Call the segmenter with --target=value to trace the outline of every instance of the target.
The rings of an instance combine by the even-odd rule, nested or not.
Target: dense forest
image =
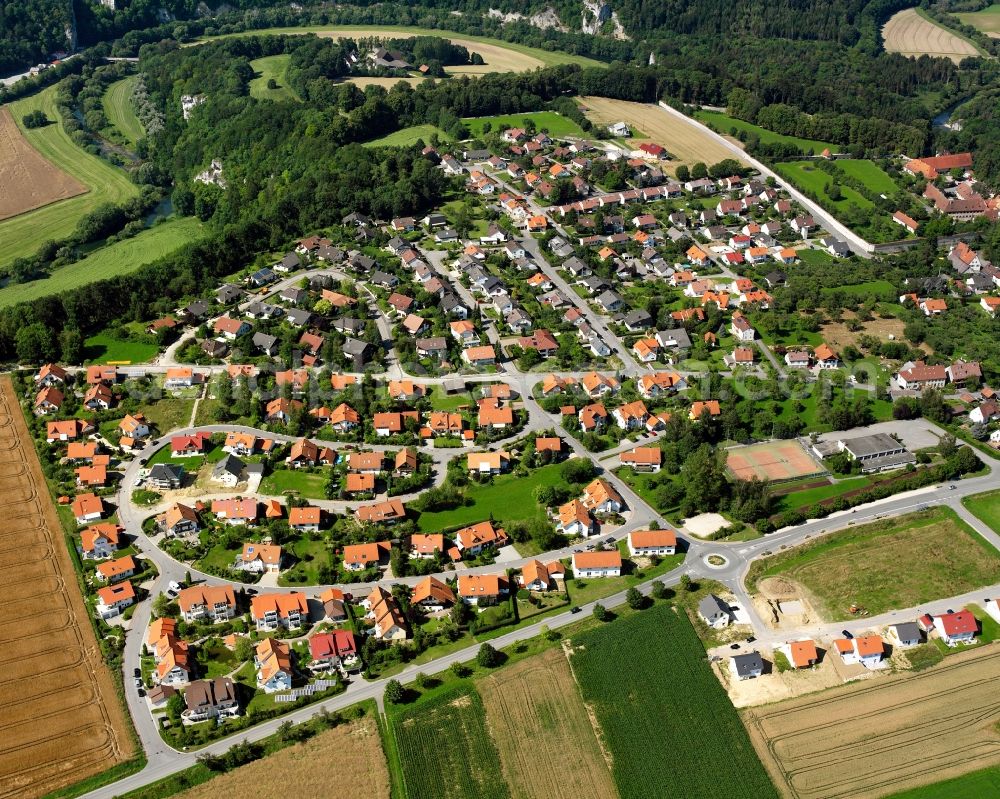
[[[47,61],[53,52],[68,50],[71,45],[66,33],[71,21],[70,0],[6,0],[0,4],[0,75],[16,73],[40,62]]]

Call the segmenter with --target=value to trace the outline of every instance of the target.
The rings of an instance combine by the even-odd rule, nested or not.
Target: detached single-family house
[[[669,530],[638,530],[629,532],[627,540],[630,556],[663,556],[675,554],[677,545],[676,533]]]
[[[709,626],[717,629],[726,627],[730,624],[732,617],[730,606],[715,594],[709,594],[700,601],[698,607],[698,614]]]
[[[572,557],[572,565],[574,576],[579,578],[617,577],[621,575],[622,561],[620,552],[616,549],[609,551],[575,552]]]
[[[934,617],[934,628],[938,633],[943,641],[950,647],[957,646],[958,644],[971,643],[979,630],[976,618],[969,610],[963,610],[956,612],[952,612],[940,615]]]
[[[289,645],[285,642],[274,638],[265,638],[257,646],[255,651],[254,662],[257,672],[257,684],[268,694],[291,689],[293,675]]]
[[[730,669],[733,675],[740,680],[750,679],[758,677],[763,673],[763,661],[759,653],[755,651],[751,653],[736,655],[730,659]]]

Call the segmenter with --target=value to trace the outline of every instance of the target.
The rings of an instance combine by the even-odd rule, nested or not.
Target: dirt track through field
[[[477,687],[483,699],[488,727],[499,751],[504,776],[513,796],[523,799],[612,799],[617,793],[569,665],[561,650],[553,649],[494,674],[479,683]]]
[[[666,148],[671,158],[667,165],[668,171],[681,163],[689,165],[700,162],[710,165],[729,158],[735,158],[734,154],[693,123],[677,118],[655,105],[590,96],[580,98],[586,116],[593,122],[605,125],[622,121],[641,133],[642,137],[628,139],[629,144],[636,147],[643,143],[651,142],[659,144]]]
[[[774,778],[795,799],[872,799],[923,784],[935,782],[1000,762],[1000,693],[996,690],[1000,677],[1000,646],[994,645],[948,657],[942,664],[923,672],[875,679],[746,712],[744,719],[758,752]]]
[[[885,49],[889,52],[897,52],[907,56],[916,57],[925,54],[932,56],[948,58],[957,64],[964,58],[977,55],[977,50],[973,45],[953,33],[922,17],[916,10],[911,8],[899,12],[891,17],[882,30]]]
[[[0,221],[59,200],[85,193],[87,188],[42,157],[23,136],[8,108],[1,108],[0,113]]]
[[[0,375],[0,493],[4,498],[4,519],[0,526],[0,601],[7,612],[0,626],[0,747],[0,799],[37,797],[105,770],[133,756],[133,743],[111,677],[101,658],[62,535],[59,520],[45,486],[40,467],[9,377]]]

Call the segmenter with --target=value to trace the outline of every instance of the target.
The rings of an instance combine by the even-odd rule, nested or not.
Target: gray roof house
[[[633,332],[644,330],[652,324],[653,320],[649,313],[643,309],[635,309],[626,314],[623,320],[623,323],[627,329]]]
[[[286,313],[285,318],[292,326],[301,327],[307,325],[313,316],[309,311],[302,309],[289,309]]]
[[[361,363],[364,363],[369,347],[368,343],[361,340],[347,337],[343,346],[343,353],[346,357],[360,360]]]
[[[621,297],[613,291],[607,290],[596,298],[596,302],[607,312],[613,312],[619,310],[623,307],[624,303]]]
[[[220,287],[216,292],[216,298],[220,304],[229,304],[238,300],[243,297],[244,293],[243,289],[238,286],[227,284]]]
[[[270,357],[274,355],[278,352],[278,341],[276,337],[265,333],[258,332],[253,335],[252,340],[253,345]]]
[[[228,454],[216,464],[212,471],[211,478],[213,481],[221,483],[228,486],[234,486],[240,482],[245,465],[240,459],[230,454]]]
[[[147,484],[160,489],[175,489],[181,487],[184,477],[185,471],[182,465],[169,464],[157,464],[152,467],[146,479]]]
[[[730,668],[735,677],[741,680],[755,678],[762,674],[764,665],[761,656],[757,651],[751,653],[738,655],[730,659]]]
[[[730,621],[730,606],[714,594],[709,594],[700,601],[698,607],[698,613],[711,627],[727,627]]]
[[[919,645],[923,640],[920,628],[915,622],[903,622],[890,625],[890,631],[892,636],[901,646],[905,648]]]
[[[689,349],[692,345],[687,331],[683,328],[676,328],[657,332],[655,337],[659,345],[664,348],[671,347],[675,347],[681,349]]]

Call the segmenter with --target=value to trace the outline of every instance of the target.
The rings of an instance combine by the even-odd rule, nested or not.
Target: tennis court
[[[805,450],[797,440],[778,440],[727,450],[727,466],[736,479],[748,479],[755,477],[776,482],[796,479],[824,473],[825,469]]]

